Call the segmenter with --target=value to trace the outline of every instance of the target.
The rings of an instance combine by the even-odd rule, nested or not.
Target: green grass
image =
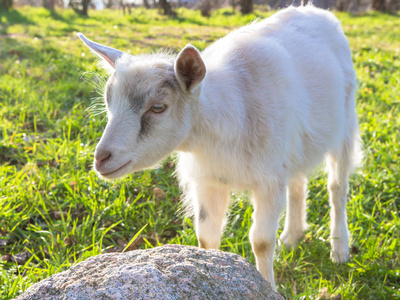
[[[173,158],[166,161],[160,169],[137,173],[114,183],[108,183],[98,179],[91,167],[94,149],[105,125],[104,115],[90,115],[87,111],[92,98],[100,96],[94,87],[81,77],[88,70],[90,81],[101,85],[104,74],[94,58],[73,33],[80,31],[101,43],[105,43],[134,54],[152,51],[165,47],[177,51],[189,42],[202,49],[231,30],[247,23],[256,17],[269,15],[261,12],[245,17],[233,13],[228,9],[215,12],[210,19],[202,18],[197,11],[179,10],[177,18],[172,19],[159,15],[157,11],[136,10],[132,15],[124,15],[119,11],[90,12],[90,18],[82,18],[67,10],[50,13],[44,9],[26,7],[0,15],[0,239],[0,299],[11,299],[24,291],[27,287],[88,257],[109,251],[122,251],[135,234],[147,224],[140,236],[128,249],[152,247],[168,243],[197,245],[191,220],[183,216],[179,202],[180,192],[173,174]],[[358,109],[360,128],[365,150],[364,166],[352,177],[348,208],[348,218],[352,239],[351,258],[347,264],[337,265],[329,260],[329,206],[326,187],[326,175],[318,170],[310,181],[308,219],[311,227],[296,249],[277,251],[275,261],[276,282],[279,292],[289,299],[329,299],[330,295],[341,295],[343,299],[387,299],[400,298],[400,186],[399,158],[400,154],[400,17],[386,14],[370,13],[359,16],[338,13],[352,48],[355,67],[359,78]],[[240,254],[255,263],[248,237],[252,210],[247,194],[233,194],[228,226],[220,249]]]

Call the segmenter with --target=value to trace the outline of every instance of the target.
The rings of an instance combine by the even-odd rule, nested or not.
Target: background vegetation
[[[128,250],[152,247],[168,243],[197,245],[192,221],[181,214],[179,199],[180,195],[173,173],[175,159],[169,158],[159,169],[137,173],[115,183],[108,183],[98,179],[91,167],[94,149],[105,125],[104,115],[90,108],[91,100],[99,95],[95,87],[101,87],[105,78],[95,59],[73,33],[80,31],[99,42],[108,44],[133,54],[148,52],[164,47],[177,51],[189,42],[202,49],[234,28],[246,24],[256,17],[269,15],[258,11],[245,17],[226,9],[213,12],[211,18],[204,18],[196,11],[177,9],[177,17],[171,18],[159,15],[156,10],[136,10],[129,16],[117,11],[91,12],[91,18],[81,18],[71,10],[55,11],[27,7],[0,14],[0,208],[0,299],[11,299],[39,280],[66,269],[76,262],[100,253],[122,250],[136,233],[147,224],[140,236],[129,246]],[[278,291],[289,299],[329,299],[333,297],[347,299],[387,299],[400,298],[400,220],[399,216],[400,198],[399,178],[400,132],[400,18],[396,15],[373,13],[356,16],[341,12],[339,16],[350,42],[359,79],[358,108],[361,134],[365,150],[365,166],[352,177],[348,208],[348,219],[352,236],[351,258],[347,264],[335,265],[329,260],[329,206],[326,187],[326,177],[322,170],[316,172],[310,181],[309,214],[310,230],[296,249],[276,251],[275,269]],[[241,255],[255,263],[248,238],[252,209],[246,193],[233,193],[228,225],[220,249]]]

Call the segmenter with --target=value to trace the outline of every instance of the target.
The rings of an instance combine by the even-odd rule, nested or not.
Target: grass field
[[[173,157],[166,161],[159,169],[137,173],[115,183],[108,183],[98,179],[91,167],[94,149],[105,125],[105,115],[89,108],[93,98],[100,96],[97,90],[104,80],[105,73],[96,65],[96,60],[76,37],[74,33],[80,31],[99,42],[108,44],[133,54],[154,51],[162,47],[177,51],[189,42],[202,49],[234,28],[246,24],[256,17],[269,15],[261,12],[244,17],[227,10],[216,11],[210,19],[202,18],[198,12],[179,10],[177,19],[169,19],[153,11],[135,10],[132,15],[124,15],[119,11],[90,12],[90,18],[82,18],[67,10],[52,13],[43,9],[21,8],[8,13],[0,13],[0,256],[0,299],[11,299],[39,280],[66,269],[75,263],[93,255],[110,251],[121,251],[138,231],[147,226],[128,249],[147,248],[169,243],[198,245],[191,220],[183,216],[179,202],[180,193],[173,175],[174,167]],[[350,42],[359,82],[357,102],[361,134],[365,151],[364,165],[352,178],[348,201],[348,221],[352,237],[351,258],[347,264],[337,265],[329,260],[329,208],[325,175],[321,168],[310,181],[308,220],[311,228],[296,249],[276,251],[275,268],[278,291],[288,299],[329,299],[340,294],[343,299],[400,299],[400,168],[398,164],[400,151],[400,17],[394,15],[370,13],[362,16],[338,14]],[[241,255],[255,263],[248,238],[252,209],[246,193],[234,193],[232,199],[228,225],[220,249]]]

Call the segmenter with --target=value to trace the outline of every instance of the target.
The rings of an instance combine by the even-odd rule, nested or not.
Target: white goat
[[[349,173],[361,158],[355,103],[356,81],[349,46],[339,22],[332,13],[311,6],[283,9],[271,17],[236,30],[213,44],[200,54],[194,46],[188,45],[176,56],[161,54],[135,56],[92,42],[79,33],[79,38],[113,70],[106,86],[105,98],[108,115],[108,123],[95,152],[95,170],[104,178],[112,179],[152,166],[175,150],[179,152],[178,174],[181,185],[194,209],[196,231],[200,247],[218,249],[231,189],[244,189],[252,191],[254,211],[250,238],[259,271],[274,287],[273,258],[279,219],[287,197],[287,207],[285,227],[280,239],[286,246],[294,246],[306,228],[306,193],[307,174],[325,158],[329,171],[329,190],[331,207],[331,257],[334,262],[345,262],[348,257],[348,233],[346,215],[346,204]]]

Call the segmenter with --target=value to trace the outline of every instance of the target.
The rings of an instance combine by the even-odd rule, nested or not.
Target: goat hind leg
[[[347,201],[348,181],[348,177],[350,173],[351,165],[351,161],[349,156],[349,152],[345,149],[340,153],[330,153],[327,159],[327,165],[329,170],[328,181],[329,198],[331,206],[330,216],[331,220],[331,245],[332,247],[331,258],[333,262],[342,263],[347,261],[349,253],[349,248],[348,243],[349,243],[346,208]]]
[[[228,204],[229,196],[229,192],[227,188],[205,185],[197,185],[194,191],[195,221],[196,234],[199,242],[199,247],[207,249],[218,249],[220,245],[220,241],[224,223],[225,216]]]
[[[307,187],[307,179],[304,175],[300,175],[290,180],[288,185],[287,192],[287,203],[285,223],[284,229],[280,237],[280,241],[287,247],[294,247],[299,239],[303,236],[304,232],[307,228],[306,217],[306,209]]]

